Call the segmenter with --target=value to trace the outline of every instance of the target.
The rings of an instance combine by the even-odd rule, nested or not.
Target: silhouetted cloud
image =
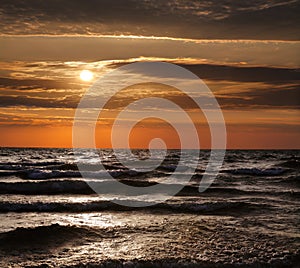
[[[294,109],[300,108],[299,75],[298,69],[261,67],[244,67],[220,65],[200,64],[179,64],[193,72],[208,83],[211,89],[215,94],[222,108],[227,109],[241,109],[254,107],[269,108],[274,108],[281,107]],[[28,107],[61,108],[76,108],[87,85],[82,85],[80,81],[76,82],[77,77],[71,77],[69,73],[69,65],[58,63],[49,63],[50,66],[48,70],[46,63],[42,63],[44,67],[41,70],[38,63],[24,63],[23,68],[19,67],[19,73],[22,69],[24,77],[0,77],[0,84],[2,88],[2,94],[0,94],[0,107],[14,107],[23,106]],[[110,109],[119,109],[142,97],[148,96],[157,97],[166,97],[170,100],[176,103],[185,109],[194,109],[195,105],[181,94],[164,89],[150,90],[145,86],[146,93],[143,89],[137,90],[130,90],[125,94],[120,94],[111,100],[110,105]],[[42,75],[50,77],[56,73],[51,68],[56,66],[60,66],[61,77],[59,81],[48,79],[41,79],[38,75],[43,69]],[[89,106],[93,107],[98,107],[97,97],[90,96]],[[112,64],[107,63],[106,68],[114,69],[125,63],[121,62]],[[30,64],[36,70],[36,74],[26,70]],[[29,74],[37,76],[29,79],[25,76]],[[150,73],[140,75],[145,75],[145,83]],[[76,69],[71,71],[78,75]],[[97,67],[98,64],[89,63]],[[40,89],[37,94],[36,89]]]
[[[218,96],[217,98],[220,104],[223,109],[229,109],[254,108],[275,108],[300,109],[300,101],[299,84],[294,86],[287,86],[281,89],[273,89],[271,85],[270,88],[261,90],[263,89],[257,88],[257,89],[242,93],[224,95],[222,96]]]
[[[41,89],[45,90],[54,89],[68,89],[72,88],[73,90],[76,89],[80,88],[80,86],[75,84],[70,84],[70,81],[66,79],[61,79],[61,81],[52,80],[48,79],[18,79],[12,78],[0,77],[0,86],[14,88],[20,90],[30,90]]]
[[[186,68],[193,72],[201,78],[203,79],[216,80],[226,80],[240,82],[261,82],[273,84],[280,83],[286,83],[291,82],[300,81],[300,74],[299,69],[282,68],[262,67],[240,67],[236,66],[216,65],[200,64],[202,65],[193,65],[181,64],[181,66]]]
[[[0,96],[0,107],[32,107],[53,108],[76,108],[79,101],[79,98],[74,96],[67,96],[63,98],[43,98],[31,96]]]
[[[87,1],[81,0],[2,0],[0,6],[1,17],[0,26],[0,32],[8,34],[126,34],[202,38],[240,39],[273,39],[294,40],[299,38],[298,30],[299,20],[299,2],[295,0],[262,0],[246,1],[206,0],[202,1],[190,0],[185,1],[173,0],[162,1],[158,0],[91,0]]]
[[[177,63],[175,59],[174,62],[183,67],[191,71],[196,74],[199,78],[203,79],[214,80],[225,80],[239,82],[261,82],[274,84],[279,83],[287,83],[291,82],[300,81],[300,74],[299,69],[295,68],[284,68],[262,67],[249,67],[224,65],[206,64],[193,64]],[[121,61],[117,63],[109,64],[114,68],[127,64]],[[160,72],[155,72],[155,75],[158,76]]]

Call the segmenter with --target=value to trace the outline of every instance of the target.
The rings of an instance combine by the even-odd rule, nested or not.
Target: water
[[[154,170],[146,172],[126,169],[116,158],[111,150],[99,150],[103,164],[113,177],[123,183],[137,187],[163,183],[169,187],[183,182],[179,178],[188,175],[192,176],[190,182],[175,196],[162,203],[151,206],[139,208],[121,206],[111,201],[130,200],[134,198],[130,193],[119,193],[106,191],[98,195],[89,186],[90,182],[105,186],[114,179],[105,177],[103,171],[99,171],[95,163],[100,160],[91,158],[88,150],[82,152],[82,160],[89,171],[84,182],[78,169],[71,149],[26,149],[0,148],[0,267],[7,267],[41,267],[78,267],[95,265],[95,267],[170,267],[297,267],[299,260],[300,233],[299,228],[299,189],[300,151],[252,150],[231,150],[227,151],[223,167],[211,187],[203,193],[199,193],[198,188],[209,157],[209,151],[202,151],[199,156],[193,151],[187,150],[182,152],[175,150],[168,151],[167,156],[160,166]],[[169,180],[170,176],[174,171],[182,154],[188,155],[188,160],[177,171],[176,180]],[[144,150],[133,151],[139,159],[145,159],[150,155]],[[150,196],[154,198],[158,194],[139,197],[140,202],[147,202]],[[192,173],[189,167],[194,161],[198,162],[196,171]]]

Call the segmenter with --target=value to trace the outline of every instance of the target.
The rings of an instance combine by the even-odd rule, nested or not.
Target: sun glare
[[[91,81],[93,78],[93,73],[91,71],[87,70],[82,70],[80,74],[80,79],[84,81]]]

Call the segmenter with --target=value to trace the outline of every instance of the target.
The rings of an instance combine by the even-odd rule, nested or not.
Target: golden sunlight
[[[80,79],[84,81],[91,81],[93,78],[93,73],[91,71],[87,70],[82,70],[80,74]]]

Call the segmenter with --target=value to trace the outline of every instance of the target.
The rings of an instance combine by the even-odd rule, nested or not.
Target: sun
[[[91,71],[87,70],[82,70],[80,74],[80,79],[84,81],[91,81],[93,78],[93,73]]]

